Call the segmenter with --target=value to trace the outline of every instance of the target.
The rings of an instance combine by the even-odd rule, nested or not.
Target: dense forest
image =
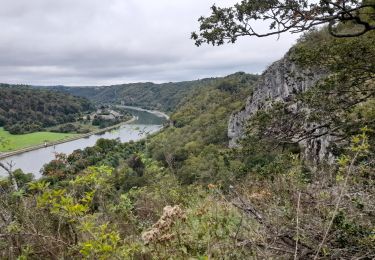
[[[209,79],[205,79],[193,81],[157,84],[151,83],[139,83],[97,87],[67,87],[61,86],[49,87],[49,89],[66,92],[76,96],[79,96],[87,98],[97,103],[115,103],[119,104],[122,103],[129,106],[134,106],[149,109],[156,109],[161,111],[170,112],[176,109],[181,101],[194,89],[208,84],[216,80],[213,78]]]
[[[153,108],[169,108],[172,112],[169,124],[161,131],[139,142],[121,143],[117,140],[98,140],[95,146],[76,151],[69,155],[57,154],[56,159],[44,166],[42,179],[36,180],[29,174],[8,169],[9,177],[0,181],[0,258],[17,259],[223,259],[375,259],[375,253],[375,174],[375,84],[375,31],[366,31],[347,37],[336,37],[329,26],[318,30],[309,30],[276,66],[284,72],[289,66],[301,68],[308,73],[297,75],[297,82],[313,82],[312,88],[300,90],[291,86],[292,94],[285,97],[271,99],[272,89],[262,93],[258,89],[270,83],[269,76],[280,75],[272,64],[261,77],[242,73],[206,81],[167,105],[152,104]],[[203,30],[213,30],[202,34],[208,43],[223,44],[225,38],[234,43],[240,29],[228,22],[236,10],[241,15],[239,21],[247,23],[243,13],[255,11],[263,12],[269,2],[260,5],[258,1],[243,1],[233,9],[212,8],[212,17],[200,19]],[[242,135],[236,146],[228,147],[228,122],[233,115],[241,111],[247,113],[253,102],[264,93],[264,103],[258,103],[253,114],[246,119]],[[317,158],[319,154],[305,156],[310,144],[317,143],[319,148],[326,144],[319,140],[328,140],[330,157]],[[327,9],[321,8],[308,13],[300,22],[304,25],[315,15]],[[306,1],[290,1],[292,9]],[[292,12],[292,19],[298,18],[303,9],[298,9],[299,13]],[[204,40],[195,33],[194,37],[200,45]],[[353,33],[352,27],[338,32]],[[311,80],[313,73],[320,75],[316,81]],[[340,10],[348,6],[337,1]],[[291,13],[273,12],[284,17]],[[293,82],[287,82],[280,87],[284,89]],[[345,11],[348,20],[347,14],[356,15],[355,11]],[[216,28],[212,23],[225,28]],[[330,18],[335,10],[330,10]]]
[[[206,154],[211,157],[210,152],[226,147],[228,142],[228,138],[226,134],[228,118],[233,111],[241,108],[244,104],[240,97],[249,95],[252,90],[252,86],[258,77],[253,75],[242,73],[238,73],[219,79],[194,91],[183,102],[171,118],[173,126],[166,129],[161,133],[157,134],[148,140],[147,149],[147,155],[160,162],[166,167],[170,166],[179,170],[177,175],[182,182],[190,184],[198,180],[191,176],[189,167],[190,163],[186,160],[193,155],[199,156],[196,153],[208,150]],[[67,157],[68,167],[60,164],[61,160],[52,161],[51,163],[46,165],[43,171],[46,176],[54,176],[58,171],[58,175],[67,176],[77,174],[81,170],[99,163],[105,161],[105,164],[114,167],[119,167],[123,153],[119,152],[113,153],[122,145],[112,141],[108,141],[107,145],[102,145],[106,142],[103,140],[96,146],[109,152],[104,153],[100,152],[95,152],[95,148],[87,148],[82,151],[77,151]],[[207,161],[205,160],[215,161],[213,157],[202,158],[198,160]],[[129,154],[125,152],[126,156],[122,159],[127,159]],[[169,166],[167,157],[171,160]],[[210,179],[207,175],[206,182]],[[125,148],[130,145],[124,144]]]
[[[1,84],[0,87],[0,126],[2,126],[8,131],[13,134],[17,134],[28,133],[42,130],[44,128],[70,122],[74,122],[77,118],[79,114],[90,111],[94,109],[93,105],[86,99],[72,96],[72,95],[44,90],[39,90],[24,86]]]

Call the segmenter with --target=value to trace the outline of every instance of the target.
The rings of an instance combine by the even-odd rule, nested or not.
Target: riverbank
[[[130,109],[135,110],[147,112],[151,113],[159,117],[163,117],[167,119],[168,121],[170,118],[167,114],[157,110],[149,110],[137,107],[121,105],[115,105],[118,107]]]
[[[70,138],[78,135],[78,133],[70,133],[54,132],[46,130],[36,132],[20,134],[12,134],[8,131],[3,128],[5,127],[0,127],[0,154],[3,153],[11,152],[29,147],[31,147],[42,144],[46,142],[53,142],[61,140]],[[91,131],[98,130],[96,129],[91,129]]]
[[[133,118],[127,121],[108,127],[101,129],[96,130],[85,134],[78,134],[74,136],[68,138],[55,141],[51,142],[46,143],[48,144],[43,144],[27,147],[13,151],[0,153],[0,159],[4,159],[8,157],[16,155],[35,150],[56,145],[69,142],[83,138],[84,138],[88,137],[92,135],[99,134],[115,129],[125,124],[129,124],[135,121],[137,118],[133,116]]]

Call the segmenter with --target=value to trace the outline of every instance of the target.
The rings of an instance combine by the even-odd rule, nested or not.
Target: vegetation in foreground
[[[213,83],[193,92],[172,115],[173,126],[141,142],[122,144],[115,140],[99,140],[96,146],[76,151],[70,155],[59,155],[43,169],[44,178],[35,182],[29,175],[16,170],[12,179],[1,181],[1,210],[3,225],[1,229],[1,258],[52,258],[119,259],[209,259],[293,258],[294,254],[301,258],[313,258],[316,253],[319,258],[350,258],[374,255],[373,204],[371,197],[374,193],[373,142],[372,132],[366,128],[349,138],[350,143],[339,156],[338,165],[319,165],[318,169],[310,169],[298,154],[298,150],[275,146],[266,138],[249,135],[242,148],[228,150],[226,131],[227,121],[233,109],[240,109],[244,101],[238,102],[239,97],[250,94],[256,77],[239,73]]]
[[[319,60],[307,58],[322,55],[327,63],[318,63],[331,73],[309,92],[296,98],[311,105],[311,113],[295,118],[286,110],[277,105],[251,119],[241,148],[226,149],[226,122],[234,108],[240,108],[243,104],[235,102],[241,94],[251,92],[251,77],[241,74],[214,82],[192,93],[171,117],[174,125],[147,140],[135,143],[121,144],[115,140],[100,140],[95,147],[76,152],[68,156],[60,155],[44,168],[45,178],[37,181],[19,171],[10,174],[10,178],[1,182],[0,219],[0,253],[2,258],[15,259],[65,258],[92,259],[310,259],[375,259],[374,203],[375,185],[375,152],[373,100],[374,96],[374,65],[372,51],[375,33],[370,32],[357,38],[339,40],[313,31],[314,38],[304,37],[296,51],[296,61],[314,67]],[[297,119],[321,122],[333,121],[331,131],[340,137],[340,142],[335,142],[336,164],[321,162],[313,167],[303,157],[290,136],[280,135],[280,125],[274,120],[275,116],[285,126]],[[322,93],[330,97],[329,103],[322,103]],[[356,72],[364,70],[365,81]],[[258,4],[257,9],[264,11],[264,5]],[[254,4],[260,1],[242,1]],[[311,47],[311,40],[317,40]]]

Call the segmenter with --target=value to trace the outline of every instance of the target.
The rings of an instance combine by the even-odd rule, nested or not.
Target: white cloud
[[[236,1],[226,0],[216,1],[186,0],[173,1],[169,0],[61,0],[57,1],[45,0],[3,0],[0,10],[0,76],[0,82],[36,84],[99,85],[138,81],[174,81],[194,79],[209,76],[221,76],[241,70],[251,73],[259,73],[273,61],[281,57],[294,42],[297,37],[285,34],[278,41],[276,37],[241,39],[236,44],[217,47],[208,46],[196,47],[190,37],[190,33],[198,28],[197,17],[209,14],[209,7],[215,2],[220,6],[228,6]]]

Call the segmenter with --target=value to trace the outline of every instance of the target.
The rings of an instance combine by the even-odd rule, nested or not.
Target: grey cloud
[[[56,1],[46,0],[3,0],[0,14],[0,82],[49,85],[54,84],[81,85],[100,85],[139,81],[154,81],[158,82],[186,80],[214,76],[221,76],[241,70],[251,73],[259,73],[269,64],[283,55],[296,39],[295,35],[283,35],[279,41],[275,38],[243,39],[236,44],[217,47],[207,46],[195,47],[193,41],[189,39],[190,33],[198,28],[197,17],[209,14],[209,7],[215,2],[219,5],[230,5],[237,1],[231,0],[210,1],[192,0],[161,0],[157,1],[147,0],[63,0]],[[266,27],[262,23],[259,27]]]

